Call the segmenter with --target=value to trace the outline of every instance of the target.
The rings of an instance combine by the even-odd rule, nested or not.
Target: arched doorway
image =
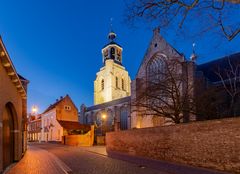
[[[16,113],[12,104],[11,103],[7,103],[3,111],[3,152],[3,167],[4,169],[12,163],[13,163],[14,159],[14,129],[16,129],[14,125],[14,114],[16,114]]]

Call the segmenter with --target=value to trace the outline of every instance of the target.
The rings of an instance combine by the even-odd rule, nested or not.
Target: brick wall
[[[91,130],[85,134],[81,135],[67,135],[63,136],[62,143],[63,144],[75,146],[92,146],[94,141],[94,126],[91,126]]]
[[[106,137],[107,149],[108,152],[114,151],[126,153],[130,155],[143,156],[149,158],[192,165],[194,166],[203,167],[227,171],[236,173],[240,173],[240,118],[230,118],[232,119],[227,119],[207,121],[161,127],[146,128],[107,133]]]

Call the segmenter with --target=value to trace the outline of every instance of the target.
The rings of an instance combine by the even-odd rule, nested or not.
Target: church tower
[[[123,50],[121,46],[115,42],[116,38],[116,34],[112,31],[108,34],[109,43],[103,47],[102,52],[103,67],[100,70],[96,75],[96,79],[94,82],[94,105],[95,105],[107,102],[121,98],[125,97],[130,96],[130,90],[131,92],[130,86],[131,80],[128,73],[125,69],[125,68],[122,64],[122,50]]]

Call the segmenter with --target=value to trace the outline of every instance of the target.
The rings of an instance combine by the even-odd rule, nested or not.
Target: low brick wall
[[[94,141],[94,126],[91,126],[91,130],[85,134],[81,135],[66,135],[62,137],[62,144],[76,146],[92,146]]]
[[[153,159],[161,160],[186,164],[201,167],[216,169],[236,173],[240,173],[240,118],[232,118],[230,119],[225,119],[191,123],[161,127],[135,129],[131,130],[107,133],[106,138],[106,144],[107,152],[122,152],[131,155],[141,156]]]

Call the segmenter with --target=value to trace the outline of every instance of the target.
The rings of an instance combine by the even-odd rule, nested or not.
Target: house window
[[[118,81],[118,77],[116,77],[116,88],[119,88]]]
[[[65,105],[64,104],[64,109],[68,111],[72,110],[71,109],[71,106]]]
[[[101,90],[104,90],[104,79],[102,79],[101,84]]]

